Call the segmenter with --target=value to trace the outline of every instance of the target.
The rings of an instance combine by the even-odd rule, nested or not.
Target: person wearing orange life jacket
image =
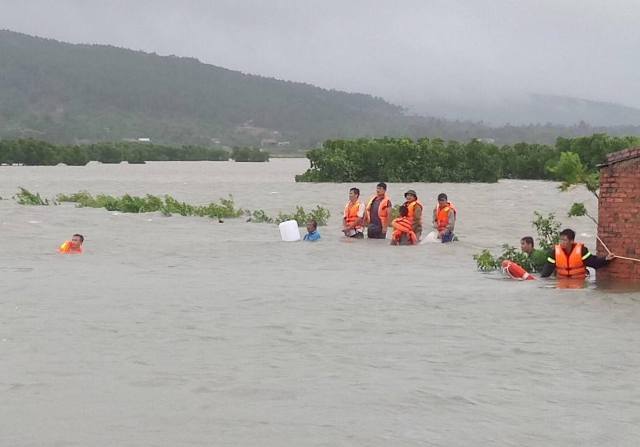
[[[412,223],[407,216],[408,216],[408,209],[405,205],[399,206],[400,217],[393,220],[392,224],[393,231],[391,239],[391,245],[414,245],[417,243],[418,239],[413,229]]]
[[[343,216],[343,232],[347,237],[360,239],[364,237],[364,221],[365,207],[363,203],[359,201],[360,194],[360,190],[354,187],[349,190],[349,200],[345,206]]]
[[[387,186],[383,181],[376,186],[376,194],[371,197],[366,204],[365,215],[365,225],[367,228],[367,237],[377,239],[385,239],[388,227],[390,225],[391,211],[392,206],[391,202],[386,194]]]
[[[408,212],[407,217],[411,223],[414,232],[419,241],[422,231],[422,219],[423,207],[422,203],[418,200],[416,192],[413,190],[408,190],[404,195],[406,200],[403,205],[407,207]]]
[[[555,270],[557,278],[578,279],[584,279],[588,274],[586,267],[590,267],[596,269],[606,266],[615,256],[612,252],[605,257],[599,257],[591,254],[587,248],[581,243],[575,243],[575,232],[570,229],[564,229],[560,234],[560,241],[549,253],[549,255],[540,275],[542,277],[549,277]]]
[[[80,234],[73,234],[71,241],[66,241],[58,248],[58,252],[62,254],[80,254],[83,252],[82,245],[84,241],[84,236]]]
[[[453,229],[454,230],[457,215],[457,211],[451,202],[448,201],[448,196],[444,193],[440,193],[437,198],[438,202],[437,206],[433,209],[433,225],[438,234],[438,238],[444,243],[453,241],[454,237]]]

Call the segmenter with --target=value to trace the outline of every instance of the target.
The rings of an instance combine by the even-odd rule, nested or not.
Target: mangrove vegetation
[[[17,140],[0,140],[0,164],[15,164],[35,166],[64,164],[72,166],[84,166],[90,161],[96,161],[109,164],[116,164],[124,161],[133,164],[141,164],[147,161],[226,161],[231,158],[236,161],[251,162],[262,162],[269,161],[270,153],[254,148],[233,148],[231,153],[224,149],[189,145],[177,147],[138,142],[110,142],[82,145],[57,145],[42,141],[31,139],[19,139]]]
[[[408,138],[395,138],[340,140],[327,140],[321,148],[309,151],[307,155],[311,166],[306,172],[296,177],[296,181],[321,182],[495,182],[503,178],[553,180],[565,179],[569,171],[578,176],[572,183],[588,181],[592,184],[597,184],[596,166],[604,161],[608,154],[640,143],[640,137],[615,137],[604,134],[595,134],[589,137],[567,138],[558,138],[554,146],[523,143],[501,146],[478,139],[464,143],[424,138],[415,141]]]

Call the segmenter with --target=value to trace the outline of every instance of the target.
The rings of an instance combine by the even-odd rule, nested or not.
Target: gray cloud
[[[146,0],[125,1],[61,0],[0,1],[0,27],[76,43],[101,43],[166,54],[196,57],[204,62],[252,73],[315,84],[324,87],[369,93],[402,103],[429,102],[497,101],[530,93],[566,95],[609,101],[640,107],[640,79],[638,68],[640,3],[636,0],[465,0],[398,0],[394,1],[334,0],[186,0],[182,1]]]

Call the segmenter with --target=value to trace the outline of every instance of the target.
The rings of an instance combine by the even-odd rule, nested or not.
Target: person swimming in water
[[[73,235],[71,240],[65,242],[58,248],[58,252],[62,254],[80,254],[84,251],[82,247],[84,240],[84,236],[77,233]]]

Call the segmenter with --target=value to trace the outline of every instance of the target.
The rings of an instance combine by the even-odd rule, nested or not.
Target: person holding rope
[[[560,234],[560,241],[550,252],[545,264],[540,275],[542,277],[549,277],[555,270],[557,278],[578,279],[585,279],[588,274],[586,267],[597,269],[605,266],[616,257],[613,253],[609,253],[606,257],[599,257],[591,254],[589,250],[581,243],[575,243],[575,232],[570,229],[564,229]]]

